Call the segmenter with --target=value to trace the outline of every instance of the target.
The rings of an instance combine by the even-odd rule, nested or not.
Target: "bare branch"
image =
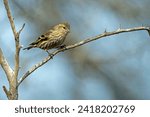
[[[6,75],[9,82],[11,82],[11,80],[14,75],[14,71],[12,70],[4,56],[2,51],[0,47],[0,64],[5,72]]]
[[[15,41],[16,50],[15,55],[15,65],[13,77],[11,77],[11,81],[9,78],[10,82],[9,83],[10,86],[9,91],[11,95],[8,96],[6,93],[7,97],[9,97],[9,99],[17,99],[18,97],[18,91],[17,87],[18,89],[17,84],[18,86],[17,82],[18,83],[17,81],[19,69],[19,56],[21,45],[20,47],[19,38],[20,34],[23,29],[25,25],[24,23],[22,27],[19,31],[20,32],[17,32],[15,26],[13,18],[11,14],[10,8],[9,7],[8,0],[2,0],[4,1],[4,5],[6,10],[9,21],[14,35]]]
[[[3,88],[3,89],[8,99],[12,96],[10,96],[11,94],[10,93],[4,85]]]
[[[18,33],[17,33],[14,22],[13,17],[12,17],[8,2],[8,0],[2,0],[4,1],[5,9],[6,9],[8,18],[10,22],[11,26],[15,39],[16,50],[15,57],[15,66],[14,73],[15,71],[14,75],[15,74],[14,78],[17,79],[18,74],[19,70],[19,56],[21,45],[20,47],[19,40],[19,36],[25,25],[24,23],[21,29],[20,29]]]
[[[15,74],[14,78],[17,79],[19,70],[19,55],[21,46],[20,46],[18,42],[16,43],[16,47],[15,60],[15,65],[14,74]]]
[[[20,34],[24,28],[25,27],[25,23],[24,23],[18,33],[19,36]]]
[[[15,28],[15,26],[12,15],[11,14],[10,8],[9,7],[8,0],[3,0],[4,2],[5,8],[7,12],[7,15],[9,19],[13,33],[16,40],[17,40],[17,32]]]
[[[26,79],[30,74],[43,65],[51,59],[57,54],[61,52],[63,52],[67,50],[72,49],[76,47],[80,46],[92,41],[100,39],[104,37],[105,37],[121,33],[130,32],[142,30],[144,30],[148,31],[149,35],[150,33],[150,27],[137,27],[133,28],[125,29],[120,29],[120,28],[117,30],[112,32],[108,32],[105,30],[103,34],[97,35],[97,36],[86,39],[75,44],[70,45],[65,47],[66,48],[59,49],[53,52],[52,55],[53,56],[49,56],[43,59],[43,60],[32,67],[20,78],[18,82],[18,87],[22,82],[22,81]]]

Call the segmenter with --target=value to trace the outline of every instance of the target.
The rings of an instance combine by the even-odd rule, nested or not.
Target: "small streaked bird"
[[[32,48],[40,48],[46,51],[47,53],[49,49],[58,48],[63,47],[63,45],[62,45],[65,40],[67,35],[70,31],[70,25],[67,23],[61,23],[59,24],[58,24],[54,26],[49,30],[45,33],[40,36],[36,41],[32,43],[27,47],[22,50],[28,49],[26,50],[28,50]]]

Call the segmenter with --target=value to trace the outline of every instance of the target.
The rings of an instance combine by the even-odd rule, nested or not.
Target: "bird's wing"
[[[34,45],[39,43],[39,42],[47,40],[49,36],[52,32],[52,30],[49,30],[49,31],[44,34],[43,34],[34,42],[29,45]]]

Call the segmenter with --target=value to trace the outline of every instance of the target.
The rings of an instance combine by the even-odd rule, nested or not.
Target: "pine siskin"
[[[58,48],[60,48],[62,45],[67,35],[70,31],[70,25],[67,23],[61,23],[57,25],[56,25],[49,30],[38,38],[37,40],[29,45],[29,47],[23,49],[23,50],[27,49],[28,50],[32,48],[40,48],[48,52],[49,49]]]

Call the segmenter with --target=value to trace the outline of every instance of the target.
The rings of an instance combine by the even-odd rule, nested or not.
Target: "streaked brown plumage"
[[[24,47],[24,51],[26,49],[28,50],[32,48],[40,48],[46,51],[48,51],[50,49],[57,48],[61,47],[61,46],[63,43],[66,37],[70,30],[70,25],[67,23],[61,23],[57,25],[56,25],[49,30],[38,38],[37,40],[29,45],[29,47],[25,48]]]

